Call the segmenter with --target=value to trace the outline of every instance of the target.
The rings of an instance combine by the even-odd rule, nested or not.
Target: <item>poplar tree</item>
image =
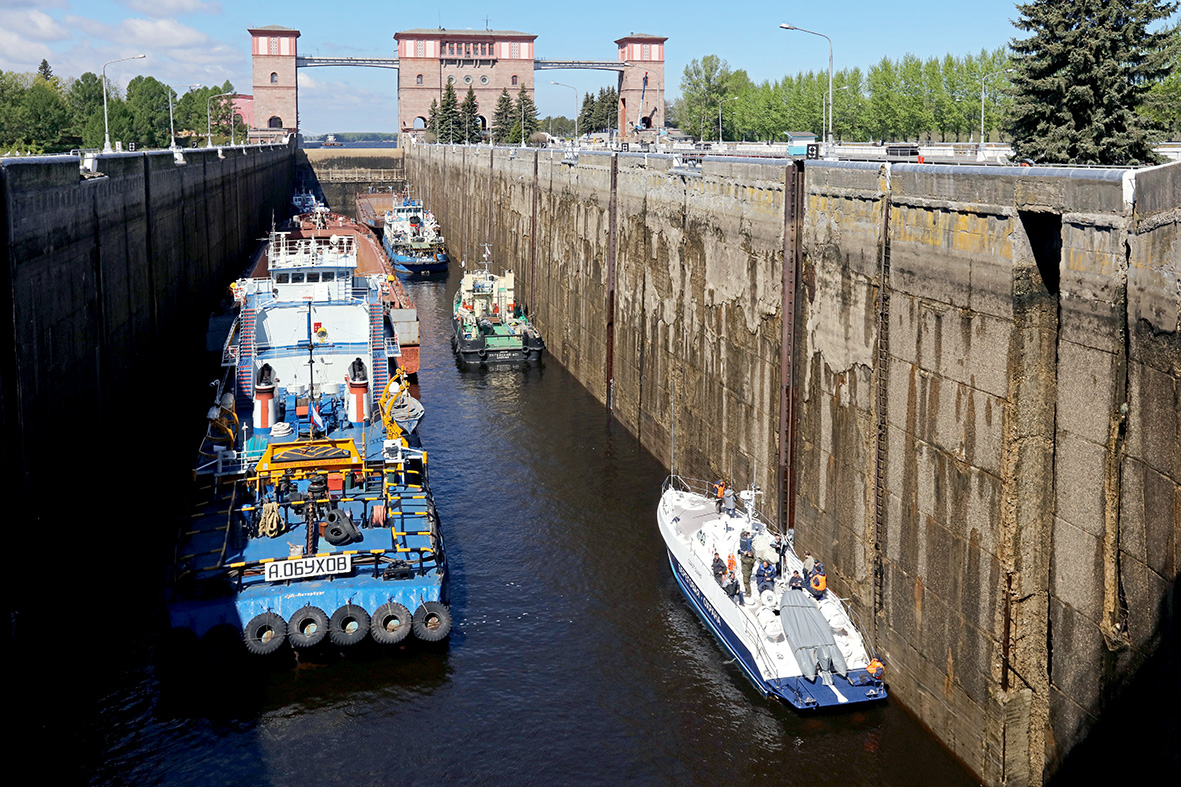
[[[504,88],[495,107],[492,124],[492,135],[495,143],[507,143],[514,124],[514,117],[515,113],[512,99],[506,88]]]
[[[462,126],[462,138],[465,143],[478,143],[481,138],[478,110],[478,103],[473,89],[470,84],[465,98],[460,107],[460,122]]]
[[[1071,4],[1053,0],[1036,0],[1016,6],[1021,15],[1014,25],[1031,35],[1011,42],[1017,57],[1012,82],[1015,97],[1008,125],[1017,154],[1045,162],[1088,164],[1137,164],[1156,160],[1152,149],[1160,136],[1159,124],[1139,113],[1147,93],[1168,71],[1167,31],[1149,32],[1151,23],[1168,18],[1178,5],[1170,0],[1077,0]]]

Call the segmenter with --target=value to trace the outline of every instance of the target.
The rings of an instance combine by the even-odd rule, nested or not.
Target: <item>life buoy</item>
[[[288,640],[293,647],[299,649],[313,647],[321,642],[327,634],[328,618],[325,612],[315,606],[307,605],[293,614],[288,621]]]
[[[255,655],[267,655],[276,651],[282,645],[287,633],[287,624],[279,614],[268,611],[255,616],[247,624],[243,632],[243,640],[248,651]]]
[[[328,628],[328,635],[331,642],[338,646],[347,646],[352,645],[364,639],[370,630],[370,616],[363,608],[350,603],[336,610],[329,621]]]
[[[824,592],[826,588],[826,579],[824,574],[814,574],[811,578],[810,583],[813,593],[820,594]]]
[[[412,622],[413,632],[417,638],[426,642],[437,642],[447,637],[452,627],[452,619],[447,607],[440,602],[434,601],[428,601],[421,605],[414,614]]]
[[[879,659],[875,657],[870,662],[866,669],[869,676],[875,680],[881,680],[884,674],[884,665]]]
[[[401,643],[411,632],[412,618],[408,609],[402,604],[391,601],[377,608],[371,617],[370,628],[370,635],[378,643],[384,645],[391,645]]]

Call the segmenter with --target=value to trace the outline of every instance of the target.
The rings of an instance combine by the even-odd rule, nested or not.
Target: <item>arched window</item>
[[[278,84],[278,76],[276,72],[272,72],[270,76],[270,80],[271,84]]]
[[[511,79],[511,83],[513,87],[518,85],[518,79],[517,75],[513,75]]]
[[[423,83],[423,75],[419,73],[416,77],[416,85],[422,85]]]
[[[280,117],[276,116],[272,116],[268,122],[268,128],[274,129],[278,129],[283,128],[283,123]]]

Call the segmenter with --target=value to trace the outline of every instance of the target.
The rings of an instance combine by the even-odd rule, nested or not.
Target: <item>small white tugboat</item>
[[[523,313],[515,297],[513,272],[509,271],[500,276],[490,273],[490,247],[486,243],[480,270],[464,274],[453,305],[453,325],[452,348],[461,364],[470,366],[541,361],[546,345],[536,328]]]
[[[692,607],[758,689],[801,710],[885,700],[882,663],[870,653],[842,601],[819,580],[796,590],[780,577],[804,572],[802,562],[788,545],[776,551],[773,532],[754,509],[758,491],[752,488],[739,492],[744,511],[720,509],[706,482],[671,476],[666,480],[658,510],[658,523],[667,548],[673,574]],[[733,571],[742,581],[741,569],[735,567],[743,552],[753,552],[760,565],[765,558],[779,574],[768,581],[760,576],[763,592],[756,591],[756,571],[752,571],[750,588],[731,584],[728,593],[719,580]]]

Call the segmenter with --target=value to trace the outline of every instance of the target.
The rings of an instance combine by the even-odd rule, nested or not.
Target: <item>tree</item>
[[[515,109],[518,127],[523,124],[524,129],[523,136],[527,139],[539,130],[539,124],[536,106],[526,90],[525,86],[521,84]]]
[[[56,87],[58,84],[51,68],[46,59],[42,59],[37,71],[38,75],[47,82],[51,82]]]
[[[478,112],[478,103],[473,89],[470,85],[460,108],[460,122],[462,126],[462,138],[465,143],[478,143],[481,139],[481,130]]]
[[[169,144],[169,97],[171,89],[152,77],[137,76],[129,82],[127,92],[127,108],[130,115],[131,127],[131,140],[142,146],[161,148]]]
[[[594,113],[596,104],[594,97],[590,92],[586,92],[584,97],[578,118],[578,124],[580,133],[585,134],[592,132],[593,128]]]
[[[1017,6],[1021,16],[1014,24],[1031,35],[1011,42],[1017,57],[1013,79],[1014,101],[1008,126],[1016,153],[1042,161],[1085,164],[1137,164],[1156,160],[1152,149],[1162,133],[1158,123],[1139,113],[1150,88],[1168,74],[1168,31],[1148,32],[1153,22],[1168,18],[1178,5],[1170,0],[1077,0],[1073,4],[1052,0],[1035,0]]]
[[[444,87],[443,94],[437,109],[437,138],[440,142],[453,143],[463,139],[463,130],[458,101],[453,84],[449,80]]]
[[[515,111],[512,99],[506,88],[504,88],[495,107],[492,124],[492,136],[495,143],[507,143],[514,124]]]
[[[433,137],[430,141],[439,141],[438,124],[438,102],[433,98],[428,110],[427,125],[428,132]]]
[[[704,56],[700,61],[694,59],[684,69],[681,82],[682,101],[678,114],[683,124],[697,130],[704,139],[712,139],[708,117],[716,117],[718,104],[732,91],[731,84],[734,73],[730,69],[727,62],[712,54]],[[713,133],[716,134],[716,120]]]
[[[62,139],[69,117],[68,109],[55,81],[38,74],[33,83],[24,93],[19,107],[18,116],[20,123],[20,141],[31,145],[42,151],[53,152],[68,149],[68,145],[62,146]]]
[[[1169,43],[1171,66],[1169,76],[1154,86],[1146,97],[1144,111],[1164,128],[1170,139],[1177,140],[1181,139],[1181,21],[1171,29]]]

